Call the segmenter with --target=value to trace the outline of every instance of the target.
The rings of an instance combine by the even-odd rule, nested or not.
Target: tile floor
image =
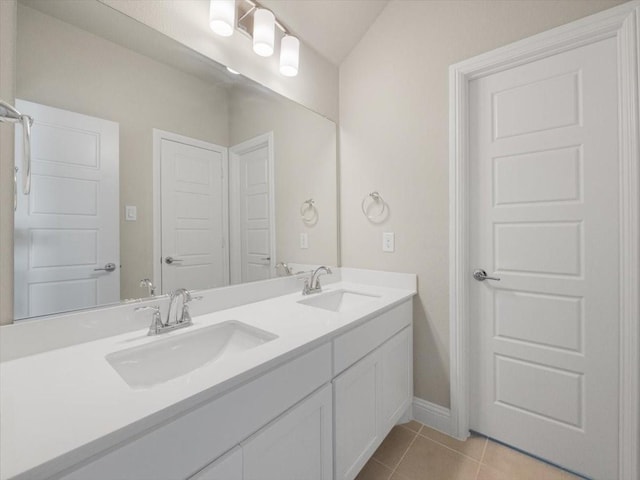
[[[579,478],[521,453],[482,437],[474,436],[463,442],[451,438],[417,422],[413,421],[408,423],[394,427],[370,460],[363,468],[355,480],[578,480]]]

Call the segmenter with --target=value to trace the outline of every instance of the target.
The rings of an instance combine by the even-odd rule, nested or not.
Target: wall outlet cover
[[[306,233],[300,233],[300,248],[303,249],[308,249],[308,234]]]
[[[384,232],[383,235],[382,240],[383,240],[382,244],[382,248],[383,252],[394,252],[395,250],[395,236],[393,232]]]

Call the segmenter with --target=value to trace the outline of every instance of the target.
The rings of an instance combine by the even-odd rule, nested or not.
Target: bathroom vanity
[[[159,335],[146,336],[152,314],[134,308],[155,304],[166,310],[167,297],[145,302],[24,323],[2,328],[3,360],[0,364],[1,450],[1,479],[196,479],[200,480],[273,479],[353,479],[394,425],[410,416],[412,397],[412,298],[416,292],[416,276],[338,268],[333,275],[323,277],[323,292],[303,296],[301,278],[291,277],[201,292],[202,300],[192,305],[193,326]],[[38,345],[22,348],[14,344],[39,333]],[[77,339],[72,345],[64,338],[65,332]]]

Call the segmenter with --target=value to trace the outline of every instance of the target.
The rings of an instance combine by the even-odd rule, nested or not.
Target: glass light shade
[[[221,36],[227,37],[233,34],[235,26],[235,14],[236,16],[235,0],[211,0],[210,5],[210,13],[209,20],[210,28],[217,34]]]
[[[254,11],[253,44],[253,49],[256,54],[265,57],[272,56],[274,49],[275,27],[275,17],[271,11],[259,8]]]
[[[286,35],[281,39],[280,60],[280,73],[285,76],[292,77],[298,75],[299,59],[299,49],[300,45],[299,40],[295,37],[290,35]]]

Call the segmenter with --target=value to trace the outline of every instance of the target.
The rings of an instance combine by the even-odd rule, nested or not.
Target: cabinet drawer
[[[396,333],[412,323],[412,300],[410,299],[386,312],[347,332],[334,340],[334,377],[379,346]]]
[[[175,480],[187,478],[260,428],[331,379],[331,345],[325,344],[225,394],[218,398],[179,417],[108,453],[102,457],[64,476],[63,480],[112,480],[116,477],[120,480]]]

